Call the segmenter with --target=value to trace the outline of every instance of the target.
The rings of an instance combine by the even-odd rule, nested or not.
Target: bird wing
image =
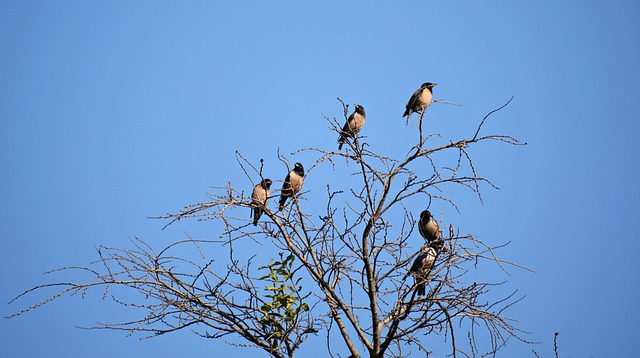
[[[291,172],[289,172],[286,177],[283,184],[281,192],[283,193],[281,195],[291,196],[290,190],[291,192]]]
[[[426,231],[424,225],[422,217],[421,217],[418,223],[418,229],[421,236],[426,240],[428,240]]]
[[[409,109],[413,110],[413,109],[416,104],[416,103],[420,98],[424,90],[421,86],[421,88],[417,89],[411,97],[406,106],[406,109]]]
[[[350,116],[349,116],[342,129],[340,138],[345,138],[352,135],[352,128],[353,124],[352,123],[354,119],[353,114]]]
[[[266,197],[263,189],[260,184],[254,186],[251,196],[252,199],[251,208],[252,206],[251,215],[254,219],[253,223],[256,225],[258,220],[262,213],[259,204],[262,203],[264,204]]]
[[[292,196],[293,194],[292,190],[291,189],[291,184],[290,180],[292,173],[293,172],[289,172],[286,177],[281,190],[279,204],[279,208],[281,211],[284,207],[285,202],[286,203],[287,198]]]
[[[409,271],[411,273],[415,273],[421,271],[421,269],[423,265],[423,260],[425,259],[426,255],[425,253],[420,253],[416,258],[413,263]]]

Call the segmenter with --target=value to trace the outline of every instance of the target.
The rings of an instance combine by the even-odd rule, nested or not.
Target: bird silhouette
[[[425,210],[421,212],[420,217],[418,223],[418,228],[419,232],[424,239],[429,243],[434,243],[436,248],[440,251],[447,252],[447,250],[441,237],[439,226],[437,222],[433,217],[429,210],[425,208]]]
[[[417,112],[424,111],[431,103],[433,94],[432,93],[432,89],[438,84],[427,82],[421,85],[413,94],[406,105],[406,109],[402,117],[407,117],[407,123],[412,113]]]
[[[410,274],[413,275],[417,284],[416,289],[418,296],[424,296],[426,292],[425,286],[430,272],[434,266],[438,251],[432,244],[422,246],[421,250],[407,273],[403,278],[404,281]]]
[[[289,197],[291,197],[300,191],[302,187],[304,179],[304,169],[301,163],[295,163],[294,167],[287,175],[284,181],[281,192],[279,203],[279,210],[283,210],[286,202]]]
[[[360,105],[354,104],[355,110],[348,118],[342,129],[340,136],[338,139],[339,146],[338,149],[341,150],[343,145],[348,137],[355,137],[356,134],[360,132],[364,125],[366,120],[366,116],[364,108]]]
[[[252,201],[251,208],[252,206],[253,225],[257,226],[259,218],[260,218],[267,204],[270,193],[270,187],[273,181],[269,179],[263,179],[260,183],[256,184],[251,195]]]

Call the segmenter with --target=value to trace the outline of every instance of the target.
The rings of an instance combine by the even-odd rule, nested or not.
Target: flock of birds
[[[414,276],[417,284],[416,289],[418,295],[425,295],[425,284],[439,252],[446,252],[447,250],[441,237],[439,226],[429,210],[425,209],[421,212],[418,224],[418,230],[420,234],[426,241],[403,280],[407,278],[410,274]],[[294,167],[286,176],[281,190],[278,209],[283,210],[287,200],[295,195],[301,190],[304,179],[304,166],[300,163],[295,163]],[[426,82],[414,92],[407,104],[403,117],[407,117],[407,122],[412,114],[424,111],[432,102],[432,90],[437,84]],[[341,131],[338,140],[338,149],[340,150],[349,137],[354,138],[362,129],[367,119],[363,105],[355,104],[355,110],[348,118]],[[251,205],[252,209],[253,225],[256,226],[266,207],[270,194],[271,179],[264,179],[253,188]]]

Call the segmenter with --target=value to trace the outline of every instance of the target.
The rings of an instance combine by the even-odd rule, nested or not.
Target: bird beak
[[[437,84],[438,83],[432,83],[432,87],[435,87]]]

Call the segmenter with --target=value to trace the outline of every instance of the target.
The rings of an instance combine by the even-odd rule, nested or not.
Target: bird
[[[353,113],[349,116],[342,130],[338,139],[339,146],[338,149],[341,150],[343,145],[348,137],[353,137],[362,129],[364,125],[366,120],[366,116],[364,108],[360,105],[354,104],[355,109]]]
[[[270,187],[272,183],[272,179],[263,179],[260,183],[256,184],[251,195],[252,203],[251,202],[253,221],[253,225],[257,226],[259,218],[260,218],[267,204],[270,193]]]
[[[279,203],[279,210],[283,210],[287,199],[300,191],[302,187],[304,179],[304,169],[301,163],[297,162],[299,163],[295,163],[294,167],[287,175],[284,181],[281,192]]]
[[[432,89],[437,85],[436,83],[426,82],[421,85],[413,94],[406,105],[406,109],[402,117],[407,117],[407,123],[412,113],[416,112],[423,111],[431,104],[432,98]]]
[[[417,284],[416,289],[418,296],[425,296],[425,286],[427,278],[435,263],[438,252],[433,244],[432,244],[422,246],[420,252],[414,261],[411,267],[403,279],[404,280],[411,274],[413,275]]]
[[[421,212],[418,224],[418,229],[421,236],[429,243],[434,243],[438,250],[445,252],[448,252],[444,245],[444,241],[441,239],[439,226],[428,209]]]

